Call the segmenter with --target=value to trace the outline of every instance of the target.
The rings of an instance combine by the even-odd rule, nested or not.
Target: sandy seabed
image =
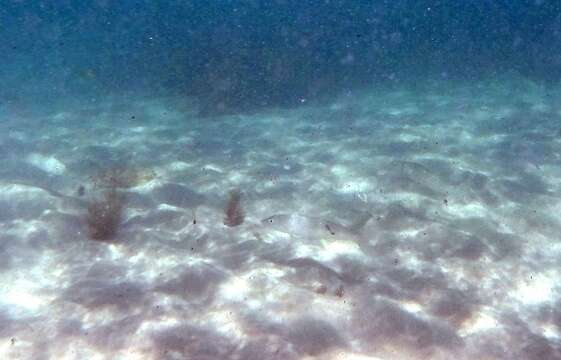
[[[438,82],[417,87],[377,88],[346,94],[322,105],[305,105],[293,110],[263,110],[255,114],[199,118],[193,105],[181,98],[111,97],[92,103],[78,103],[39,115],[15,107],[2,112],[0,131],[0,359],[229,359],[250,360],[283,359],[370,360],[379,359],[561,359],[561,200],[561,91],[517,78],[471,83]],[[120,225],[114,237],[105,241],[91,240],[87,209],[112,185],[126,198]],[[240,189],[245,222],[235,227],[224,226],[224,209],[231,189]]]

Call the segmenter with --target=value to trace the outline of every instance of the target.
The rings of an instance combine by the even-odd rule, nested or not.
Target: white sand
[[[232,359],[249,360],[282,359],[372,360],[382,359],[561,359],[561,295],[560,291],[561,235],[561,89],[547,89],[522,79],[500,79],[471,84],[435,83],[412,89],[376,89],[335,99],[329,104],[202,120],[181,99],[111,98],[95,105],[69,107],[37,120],[16,111],[5,113],[0,128],[0,359]],[[91,179],[104,168],[129,168],[140,176],[126,191],[128,200],[123,223],[112,243],[89,240],[85,219],[87,202],[98,194]],[[246,223],[232,229],[223,225],[223,210],[230,188],[242,189]],[[263,224],[260,220],[279,213],[302,216],[288,226]],[[368,212],[374,216],[357,231],[350,231],[350,224]],[[85,196],[77,196],[78,186],[85,186]]]

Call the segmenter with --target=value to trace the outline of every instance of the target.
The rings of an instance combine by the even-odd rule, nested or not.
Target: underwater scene
[[[78,1],[0,0],[0,355],[0,359],[65,360],[425,360],[561,360],[561,2],[550,0],[389,1],[343,0],[182,0]]]

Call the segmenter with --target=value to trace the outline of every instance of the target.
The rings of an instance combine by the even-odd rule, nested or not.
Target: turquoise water
[[[0,359],[323,359],[349,360],[410,359],[561,359],[560,269],[561,111],[561,10],[558,2],[539,1],[442,3],[435,1],[356,2],[227,1],[111,2],[102,0],[86,3],[4,1],[1,6],[0,119]]]

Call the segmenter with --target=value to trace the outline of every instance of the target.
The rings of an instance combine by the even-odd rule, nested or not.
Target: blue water
[[[561,359],[561,248],[558,241],[561,228],[561,2],[557,1],[213,1],[4,1],[0,6],[0,359],[146,359],[247,360],[284,359],[368,360],[391,359]]]
[[[286,1],[253,1],[249,3],[230,1],[174,1],[157,3],[141,1],[123,3],[96,1],[89,3],[8,1],[3,4],[0,15],[4,39],[1,45],[3,75],[6,85],[2,91],[4,101],[38,92],[51,97],[78,93],[98,96],[123,91],[176,94],[197,96],[211,115],[225,106],[230,113],[255,107],[298,104],[302,98],[321,99],[346,90],[381,82],[408,82],[437,77],[471,79],[508,72],[516,72],[540,81],[556,82],[560,75],[559,45],[560,41],[560,3],[553,1],[481,1],[449,2],[412,0],[385,2],[355,1],[327,1],[305,3]]]

